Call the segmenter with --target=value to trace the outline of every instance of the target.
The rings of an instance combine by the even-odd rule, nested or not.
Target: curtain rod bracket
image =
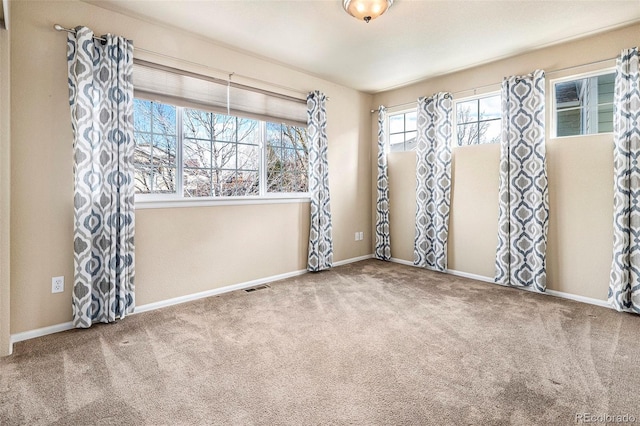
[[[64,27],[59,24],[54,24],[53,28],[57,31],[64,31],[75,35],[77,30],[73,29],[69,29]],[[108,41],[104,38],[100,37],[98,37],[94,35],[92,39],[104,42]]]

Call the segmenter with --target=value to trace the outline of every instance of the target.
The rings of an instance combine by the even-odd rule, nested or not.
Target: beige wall
[[[12,7],[11,77],[12,95],[11,290],[11,334],[71,321],[72,251],[72,145],[66,77],[66,35],[51,29],[55,22],[67,27],[86,25],[99,34],[109,32],[120,34],[134,40],[136,57],[219,77],[227,76],[196,64],[236,73],[236,82],[269,87],[252,79],[288,87],[303,93],[316,89],[323,91],[330,97],[327,109],[335,261],[371,254],[371,233],[365,232],[365,241],[354,241],[354,232],[371,230],[371,157],[370,96],[267,61],[221,47],[184,32],[113,13],[95,6],[75,1],[38,2],[17,0]],[[138,210],[136,220],[137,304],[141,305],[305,268],[308,230],[308,203],[153,209]],[[51,276],[65,275],[65,293],[52,295],[50,291]]]
[[[10,273],[9,269],[10,257],[9,245],[10,233],[9,199],[10,195],[10,68],[9,60],[10,56],[10,37],[8,31],[0,30],[0,356],[7,355],[10,350]],[[5,10],[5,19],[8,14]]]
[[[613,176],[612,153],[613,143],[611,134],[586,137],[551,139],[549,135],[549,108],[547,108],[547,160],[550,202],[550,216],[548,248],[548,288],[554,290],[606,301],[611,260]],[[576,67],[565,71],[547,72],[547,106],[551,103],[550,80],[615,65],[615,60],[585,67],[581,65],[616,57],[622,49],[640,44],[640,24],[575,41],[549,47],[463,71],[438,77],[395,90],[377,94],[372,105],[400,105],[439,91],[451,91],[457,99],[474,94],[473,89],[478,88],[477,94],[499,90],[502,77],[517,74],[526,74],[537,68],[550,71]],[[452,173],[453,179],[448,256],[450,269],[493,278],[497,238],[497,201],[499,145],[454,148]],[[415,155],[411,153],[390,153],[389,158],[391,243],[393,257],[413,261],[413,252],[415,197]],[[376,131],[377,124],[373,119],[372,130]]]
[[[136,257],[137,283],[136,296],[138,305],[155,302],[220,287],[306,268],[309,220],[309,203],[304,203],[243,206],[227,206],[200,208],[145,209],[136,211]],[[187,226],[176,226],[178,219]],[[149,283],[162,283],[162,285],[149,285]]]

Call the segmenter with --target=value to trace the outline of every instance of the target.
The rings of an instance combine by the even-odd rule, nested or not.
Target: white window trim
[[[160,193],[142,194],[135,193],[135,209],[171,208],[180,207],[195,207],[241,205],[272,204],[291,203],[310,202],[310,192],[282,193],[267,193],[267,181],[266,158],[264,147],[264,139],[266,135],[266,121],[259,119],[261,137],[259,145],[260,155],[260,193],[265,195],[252,196],[218,197],[184,197],[184,188],[182,163],[183,157],[183,126],[176,126],[176,192],[167,194]],[[182,123],[183,107],[173,105],[176,109],[176,123]]]
[[[405,113],[417,112],[418,105],[416,101],[416,104],[413,108],[404,106],[396,107],[392,107],[387,109],[386,114],[384,126],[385,126],[385,151],[388,155],[391,151],[390,146],[390,118],[392,115],[407,114]],[[412,152],[404,150],[402,151],[395,151],[398,152]]]
[[[466,148],[472,146],[479,146],[477,145],[470,145],[458,146],[457,141],[458,137],[457,136],[458,123],[457,122],[457,104],[469,101],[495,96],[501,96],[501,90],[496,90],[492,91],[488,91],[482,93],[460,98],[454,98],[453,102],[452,119],[452,148]],[[501,122],[502,118],[501,116],[500,120]]]
[[[549,80],[551,97],[550,100],[550,115],[549,119],[550,123],[550,139],[564,139],[569,138],[592,137],[598,135],[612,135],[614,132],[603,132],[592,134],[586,134],[562,136],[557,136],[557,110],[555,101],[556,97],[556,84],[559,83],[586,78],[595,77],[617,72],[615,66],[591,71],[557,78]]]
[[[160,199],[147,199],[141,200],[136,197],[135,204],[135,209],[177,208],[192,207],[226,206],[243,205],[277,204],[296,203],[306,203],[310,202],[310,196],[306,193],[290,193],[288,194],[279,194],[272,196],[259,197],[257,196],[235,197],[212,197],[182,198],[176,197]]]

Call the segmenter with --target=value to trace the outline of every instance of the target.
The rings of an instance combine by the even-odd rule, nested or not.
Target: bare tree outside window
[[[259,137],[259,122],[255,120],[224,115],[192,109],[184,109],[183,118],[183,139],[184,193],[184,197],[234,196],[259,195]]]
[[[135,179],[136,192],[145,194],[152,193],[173,193],[176,189],[176,110],[174,106],[144,100],[134,99],[134,135],[135,141],[134,162],[136,166]]]
[[[308,184],[308,148],[305,128],[282,124],[268,123],[266,124],[267,140],[267,192],[295,193],[300,192],[307,192]]]
[[[456,103],[456,110],[457,136],[457,145],[462,146],[492,143],[499,143],[501,138],[501,116],[500,95],[493,95],[487,97]]]

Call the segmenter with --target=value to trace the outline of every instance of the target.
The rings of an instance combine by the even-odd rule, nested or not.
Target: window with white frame
[[[156,201],[223,200],[230,202],[237,200],[287,198],[308,198],[308,150],[306,130],[307,108],[304,100],[251,87],[138,60],[134,65],[134,97],[135,178],[136,200],[145,204]]]
[[[416,109],[401,112],[389,113],[388,118],[388,130],[389,152],[406,151],[410,151],[415,150],[416,146],[417,128],[417,113]]]
[[[261,196],[307,192],[308,151],[305,127],[297,126],[223,114],[140,99],[134,99],[135,172],[136,194],[158,194],[171,195],[175,198],[204,198]]]
[[[613,131],[613,113],[614,109],[613,102],[615,73],[611,70],[601,71],[601,72],[553,80],[553,122],[554,136],[558,137],[584,135],[611,132]]]
[[[501,138],[501,97],[500,93],[492,93],[492,94],[458,100],[455,101],[455,118],[456,122],[455,131],[456,133],[455,142],[457,146],[463,146],[492,143],[499,143]]]
[[[182,111],[183,145],[183,197],[210,197],[260,195],[259,179],[260,151],[260,126],[257,120],[248,119],[186,108]]]

